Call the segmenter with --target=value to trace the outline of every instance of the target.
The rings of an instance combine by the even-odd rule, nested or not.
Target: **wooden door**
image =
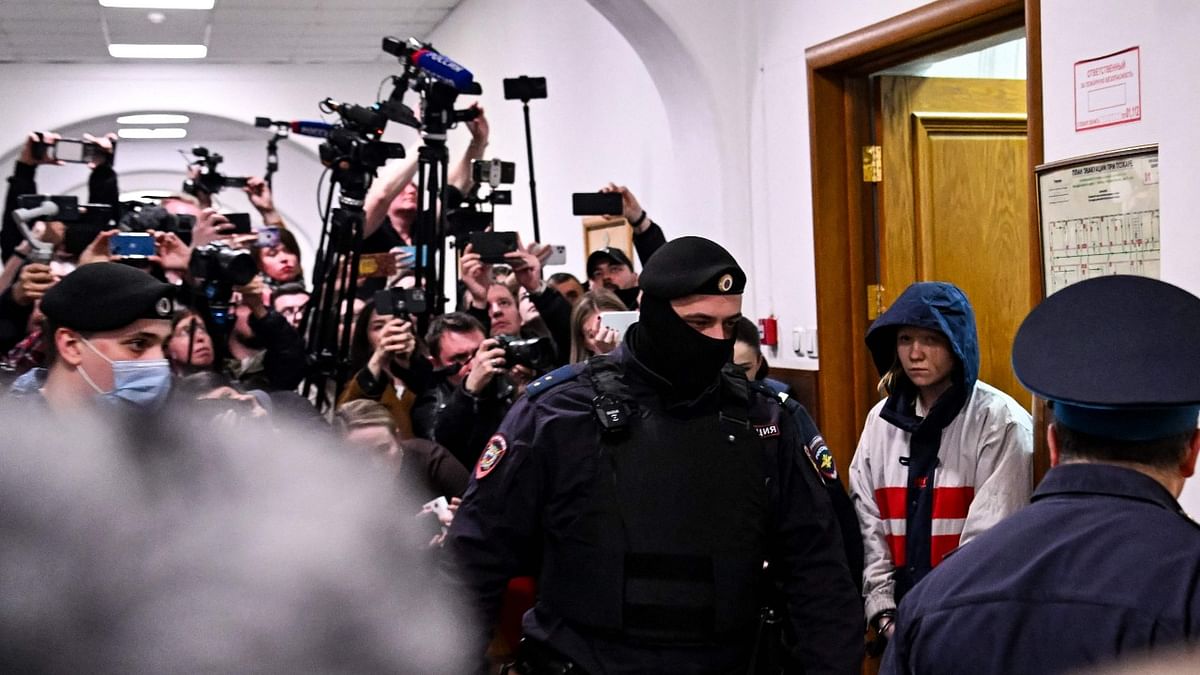
[[[975,311],[981,352],[980,378],[1006,392],[1028,408],[1032,400],[1012,373],[1010,358],[1013,336],[1029,309],[1039,271],[1031,269],[1028,215],[1028,167],[1025,108],[1026,82],[1017,80],[930,78],[882,76],[877,79],[879,97],[878,141],[882,148],[882,176],[878,196],[878,245],[879,277],[885,307],[914,281],[948,281],[964,289]]]

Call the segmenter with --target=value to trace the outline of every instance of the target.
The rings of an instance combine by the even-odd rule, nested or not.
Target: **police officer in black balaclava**
[[[854,673],[860,666],[864,619],[861,602],[849,573],[832,509],[790,416],[782,413],[777,399],[747,383],[743,372],[730,364],[734,324],[740,316],[745,274],[724,248],[700,237],[684,237],[667,243],[650,258],[641,276],[641,317],[615,352],[554,371],[531,385],[483,450],[446,543],[457,562],[454,579],[479,612],[478,655],[496,619],[508,578],[538,569],[538,603],[525,616],[516,672],[686,672],[742,673],[768,657],[761,636],[759,588],[780,587],[791,669],[811,673]],[[763,577],[763,562],[770,562],[770,580]]]

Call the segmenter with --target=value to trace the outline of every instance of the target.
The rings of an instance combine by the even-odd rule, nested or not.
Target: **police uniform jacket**
[[[1200,528],[1187,517],[1169,492],[1151,477],[1128,468],[1102,464],[1065,464],[1051,470],[1034,493],[1033,503],[954,552],[903,600],[899,610],[897,628],[881,673],[958,673],[987,674],[1087,672],[1088,666],[1148,649],[1200,639]]]
[[[477,601],[483,627],[494,624],[507,580],[519,572],[539,569],[539,602],[524,618],[524,631],[592,674],[629,672],[745,672],[761,599],[745,591],[761,573],[763,560],[770,560],[786,597],[786,613],[799,640],[793,652],[809,673],[857,673],[860,665],[863,621],[861,605],[848,571],[833,511],[789,415],[780,413],[779,401],[758,391],[751,393],[745,433],[716,432],[721,383],[695,401],[669,403],[662,393],[670,385],[640,364],[625,344],[608,356],[634,405],[627,439],[617,446],[605,440],[594,402],[598,392],[583,363],[563,368],[530,385],[528,395],[516,403],[479,460],[447,540],[465,596]],[[710,640],[680,639],[664,627],[679,618],[710,629]],[[713,567],[697,564],[695,542],[704,542]],[[722,529],[728,518],[744,517],[742,528]],[[717,469],[728,453],[738,464]],[[768,459],[768,440],[778,450]]]

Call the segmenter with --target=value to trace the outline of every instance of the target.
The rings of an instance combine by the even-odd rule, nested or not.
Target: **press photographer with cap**
[[[44,332],[48,349],[47,368],[31,370],[13,384],[13,394],[27,398],[39,397],[54,411],[61,412],[102,402],[119,406],[153,410],[162,406],[170,392],[171,370],[164,356],[163,345],[170,335],[175,289],[140,270],[119,263],[102,262],[81,266],[47,291],[40,306],[46,318]]]
[[[1200,527],[1183,512],[1177,500],[1186,480],[1194,474],[1200,447],[1200,339],[1200,299],[1171,284],[1143,277],[1113,276],[1082,281],[1053,294],[1029,314],[1015,337],[1012,363],[1018,379],[1029,391],[1052,402],[1054,419],[1047,432],[1051,466],[1027,506],[948,556],[901,603],[894,637],[881,673],[976,673],[1085,672],[1104,662],[1200,640]]]
[[[521,572],[539,569],[537,605],[525,615],[516,672],[745,672],[754,659],[766,659],[766,649],[757,644],[764,581],[778,582],[785,598],[780,613],[791,637],[790,656],[806,673],[858,673],[864,621],[860,600],[848,570],[835,516],[792,420],[769,392],[751,386],[730,361],[746,276],[731,255],[717,243],[698,237],[685,237],[666,244],[650,259],[642,276],[641,319],[612,353],[563,367],[532,383],[484,448],[446,544],[458,563],[456,580],[479,613],[480,626],[494,626],[507,580]],[[479,634],[475,653],[482,655],[486,636]]]

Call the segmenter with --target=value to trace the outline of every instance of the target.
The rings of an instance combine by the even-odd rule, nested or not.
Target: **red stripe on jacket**
[[[934,487],[932,514],[933,519],[958,520],[966,518],[974,495],[974,488],[969,486],[963,487]],[[907,519],[907,487],[885,487],[875,490],[876,503],[882,520]],[[954,534],[936,534],[931,536],[930,545],[930,558],[933,566],[938,565],[945,556],[959,545],[961,532]],[[898,534],[887,534],[886,539],[895,567],[903,566],[906,562],[906,535]]]

